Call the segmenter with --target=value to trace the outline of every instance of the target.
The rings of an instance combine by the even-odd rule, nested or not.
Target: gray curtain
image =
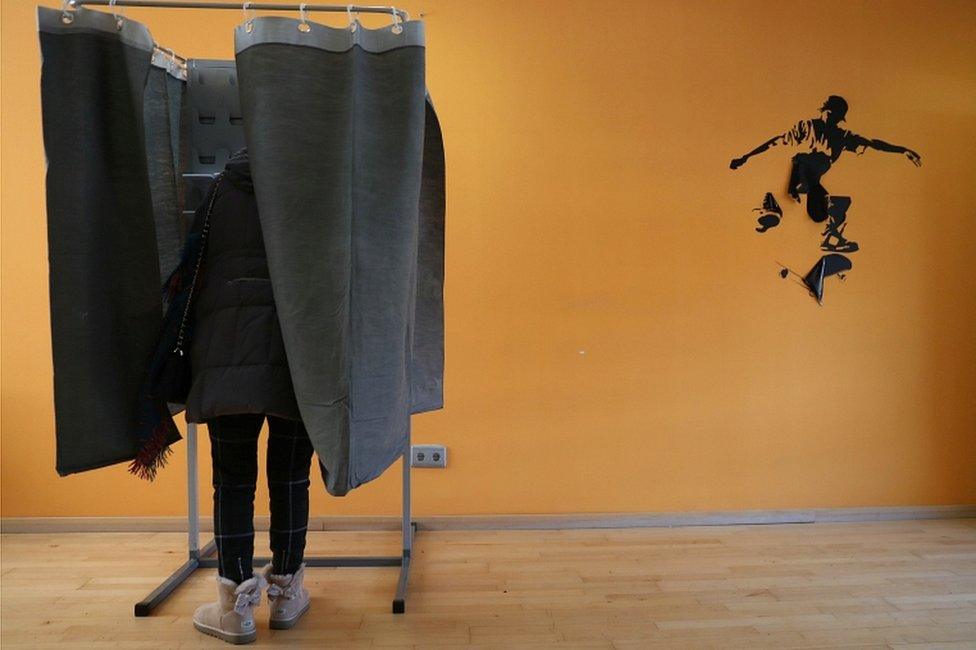
[[[159,264],[160,286],[178,264],[188,228],[184,215],[184,191],[181,170],[186,168],[187,145],[183,128],[185,105],[185,81],[178,78],[167,68],[154,65],[149,68],[143,100],[144,128],[148,175],[152,200]]]
[[[412,413],[420,413],[443,408],[444,337],[445,191],[445,157],[440,125],[429,96],[425,108],[425,129],[422,177],[420,199],[415,315],[413,345],[412,390]]]
[[[310,23],[307,33],[296,20],[268,17],[236,29],[240,98],[275,298],[299,406],[319,458],[328,490],[338,496],[380,475],[410,444],[410,414],[440,408],[443,401],[444,156],[437,116],[425,94],[423,24],[409,21],[401,29],[338,29]],[[47,198],[58,472],[65,475],[132,459],[138,449],[136,399],[161,323],[161,281],[173,266],[185,237],[181,177],[190,149],[184,83],[152,66],[153,41],[146,27],[126,18],[120,28],[110,13],[78,9],[67,24],[60,10],[39,7],[44,142],[48,161]]]
[[[406,22],[400,34],[391,29],[337,29],[310,22],[304,32],[298,20],[268,16],[236,28],[236,56],[245,129],[274,294],[299,408],[320,460],[328,492],[338,496],[380,475],[410,443],[410,413],[441,407],[443,357],[443,153],[435,116],[425,97],[423,23]]]
[[[173,225],[179,218],[172,168],[174,158],[171,143],[161,152],[147,146],[147,132],[163,134],[148,141],[172,142],[170,110],[158,110],[157,83],[146,93],[154,41],[144,26],[126,19],[120,28],[111,14],[79,9],[64,23],[62,11],[39,7],[38,20],[42,59],[41,88],[43,133],[47,164],[46,189],[57,458],[55,467],[61,476],[132,459],[140,443],[133,437],[137,393],[161,322],[161,258],[172,259],[180,238]],[[150,184],[150,168],[171,168],[165,179]],[[170,85],[166,101],[173,105],[175,89]],[[157,246],[157,232],[165,235],[162,252]]]

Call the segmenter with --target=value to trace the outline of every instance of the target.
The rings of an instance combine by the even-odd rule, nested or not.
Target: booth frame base
[[[200,549],[199,544],[198,480],[197,471],[197,426],[193,423],[187,423],[188,485],[188,559],[148,595],[134,605],[134,616],[146,617],[197,570],[217,567],[216,544],[213,538]],[[400,556],[314,556],[303,559],[307,568],[329,568],[400,567],[399,575],[391,609],[393,614],[404,614],[405,610],[413,541],[418,528],[410,517],[410,445],[408,439],[407,452],[402,456],[403,468],[402,552]],[[255,557],[253,563],[256,568],[270,563],[270,557]]]

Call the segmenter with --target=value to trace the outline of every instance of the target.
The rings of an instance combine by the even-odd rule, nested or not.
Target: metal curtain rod
[[[410,19],[408,12],[391,6],[367,5],[278,4],[246,2],[242,3],[181,0],[68,0],[67,5],[73,9],[88,5],[123,7],[136,7],[190,9],[210,9],[272,11],[304,11],[389,14],[395,14],[405,21]]]

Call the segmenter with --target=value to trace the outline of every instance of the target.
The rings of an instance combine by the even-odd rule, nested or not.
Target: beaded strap
[[[221,172],[216,178],[205,215],[201,233],[201,240],[199,253],[197,257],[186,305],[179,326],[176,345],[173,352],[181,356],[184,354],[183,345],[192,302],[204,256],[210,225],[210,220],[215,201],[223,175]]]

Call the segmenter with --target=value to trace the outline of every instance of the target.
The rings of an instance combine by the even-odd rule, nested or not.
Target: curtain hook
[[[158,43],[154,43],[153,60],[155,64],[157,56],[162,57],[164,63],[167,71],[171,74],[178,75],[184,72],[184,67],[175,51]]]
[[[116,21],[117,30],[121,31],[123,27],[124,21],[124,7],[122,7],[122,13],[116,13],[115,9],[117,5],[117,0],[109,0],[108,6],[109,10],[112,14]]]
[[[298,27],[299,31],[306,33],[310,32],[311,28],[307,21],[307,16],[306,3],[300,3],[299,9],[300,23]]]
[[[249,14],[249,8],[253,3],[249,1],[244,1],[242,8],[244,14],[245,22],[245,31],[250,34],[253,30],[253,13]]]
[[[169,56],[170,63],[174,66],[181,67],[180,58],[173,49],[163,46],[157,46],[165,53]]]
[[[356,13],[356,18],[353,17],[353,11],[352,9],[353,5],[349,4],[346,8],[347,15],[348,21],[348,28],[350,32],[355,32],[358,28],[358,10]]]
[[[392,14],[394,23],[390,30],[395,34],[400,34],[403,30],[402,24],[402,20],[398,11],[395,7],[391,7]]]
[[[71,0],[62,0],[61,5],[61,11],[62,15],[61,19],[64,24],[70,24],[74,22],[74,13],[75,7]]]

